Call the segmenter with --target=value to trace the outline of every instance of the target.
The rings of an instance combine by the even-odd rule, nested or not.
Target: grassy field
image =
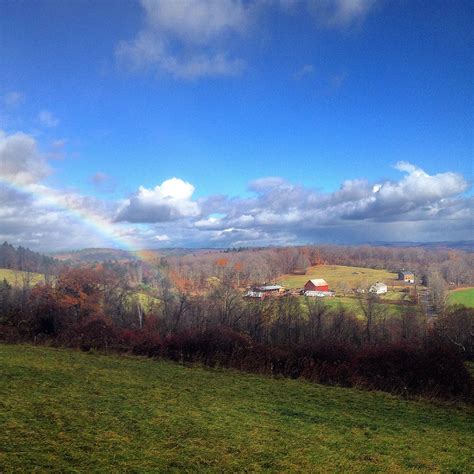
[[[474,308],[474,288],[466,288],[468,289],[463,289],[452,291],[449,296],[449,302],[453,304],[460,304],[464,305],[468,307]]]
[[[409,401],[385,394],[314,385],[298,380],[272,379],[228,371],[186,367],[167,362],[127,357],[96,355],[64,350],[26,346],[0,346],[0,471],[5,472],[116,472],[187,471],[228,472],[232,471],[393,472],[473,472],[474,409],[463,406],[446,406],[423,401]]]
[[[0,281],[3,281],[5,278],[10,285],[21,286],[27,281],[31,286],[39,282],[44,282],[44,275],[38,273],[26,272],[15,270],[0,268]]]
[[[358,301],[355,297],[343,296],[337,296],[333,298],[327,298],[323,299],[324,303],[328,305],[329,307],[334,308],[341,306],[359,316],[363,316],[363,312],[361,307]],[[385,307],[386,312],[389,317],[395,316],[399,316],[401,314],[404,307],[400,304],[391,304],[379,303]]]
[[[385,270],[379,270],[367,268],[335,265],[319,265],[308,268],[306,275],[294,275],[288,274],[281,277],[278,283],[287,288],[291,289],[302,288],[309,279],[316,278],[322,278],[326,280],[332,290],[336,291],[336,298],[328,298],[324,300],[329,306],[336,307],[340,305],[360,315],[362,314],[361,308],[356,299],[352,294],[351,289],[360,287],[365,288],[378,281],[383,281],[389,286],[389,292],[381,297],[385,300],[389,300],[396,303],[407,299],[409,295],[402,291],[404,287],[399,285],[396,273],[392,273]],[[392,304],[388,304],[386,309],[390,315],[399,315],[402,309],[402,305]]]
[[[340,291],[346,283],[350,288],[365,287],[379,281],[383,281],[389,286],[394,284],[397,279],[397,274],[389,272],[385,270],[378,270],[367,268],[333,265],[319,265],[317,266],[309,267],[305,275],[283,275],[278,283],[290,289],[297,288],[302,288],[309,279],[316,278],[322,278],[326,280],[330,288],[336,291]]]

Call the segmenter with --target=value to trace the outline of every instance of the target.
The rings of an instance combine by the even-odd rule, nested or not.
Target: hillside
[[[308,268],[305,275],[291,275],[293,274],[283,275],[280,279],[280,283],[287,288],[301,288],[309,279],[316,278],[322,278],[327,281],[331,289],[340,291],[343,284],[347,285],[351,288],[362,287],[366,287],[378,281],[384,281],[388,286],[395,284],[397,280],[397,274],[382,270],[368,268],[337,265],[316,265]]]
[[[205,249],[188,249],[180,248],[146,249],[135,251],[107,248],[85,248],[85,249],[66,251],[51,252],[51,256],[58,260],[75,264],[86,264],[109,261],[114,261],[121,262],[139,260],[152,261],[160,257],[175,256],[213,252],[213,250]]]
[[[30,285],[33,285],[40,282],[44,282],[44,275],[38,273],[17,271],[3,268],[0,268],[0,281],[6,280],[10,285],[21,286],[26,283]]]
[[[105,356],[39,347],[0,345],[0,422],[4,428],[0,432],[0,471],[108,471],[112,466],[118,471],[258,471],[368,471],[381,470],[394,472],[435,471],[467,472],[473,469],[472,446],[474,442],[474,412],[473,408],[448,406],[405,400],[384,394],[315,385],[296,380],[272,379],[226,371],[184,367],[167,362],[127,357]]]

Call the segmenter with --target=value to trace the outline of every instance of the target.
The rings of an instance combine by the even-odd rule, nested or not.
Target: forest
[[[357,300],[364,317],[357,316],[342,306],[330,307],[323,301],[316,299],[288,297],[255,302],[244,298],[241,288],[251,281],[262,281],[269,277],[268,269],[275,269],[273,275],[294,270],[309,264],[329,262],[397,268],[403,265],[427,269],[426,277],[436,274],[446,284],[451,280],[468,285],[472,280],[469,263],[472,254],[444,250],[344,248],[329,247],[317,248],[300,248],[233,251],[165,258],[161,257],[154,262],[108,262],[75,266],[60,265],[54,278],[34,285],[13,285],[4,280],[0,285],[0,339],[7,342],[27,342],[102,351],[125,352],[152,357],[162,357],[186,363],[196,362],[277,376],[302,377],[316,382],[346,386],[359,386],[410,395],[419,394],[443,397],[472,398],[472,381],[462,361],[474,359],[474,310],[463,306],[440,304],[436,318],[427,317],[414,306],[407,306],[399,318],[389,317],[375,294],[360,294]]]

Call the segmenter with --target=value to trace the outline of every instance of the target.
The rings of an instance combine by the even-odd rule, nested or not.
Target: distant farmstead
[[[414,283],[415,281],[415,277],[413,272],[403,270],[398,273],[398,279],[405,282],[406,283]]]
[[[307,291],[329,292],[329,286],[327,282],[323,279],[310,279],[304,286],[304,290]]]

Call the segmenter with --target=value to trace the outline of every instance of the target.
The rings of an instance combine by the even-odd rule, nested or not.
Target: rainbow
[[[10,180],[0,177],[0,183],[18,192],[31,195],[46,205],[66,213],[77,221],[86,226],[109,241],[113,242],[116,247],[130,252],[142,261],[150,261],[150,251],[139,249],[137,244],[134,239],[125,233],[123,228],[121,229],[108,220],[101,216],[73,201],[66,195],[62,194],[57,191],[40,184],[23,184],[13,180]]]

